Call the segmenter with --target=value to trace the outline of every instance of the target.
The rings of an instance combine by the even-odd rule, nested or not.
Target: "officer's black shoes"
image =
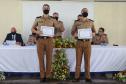
[[[51,78],[46,78],[46,82],[51,82]]]
[[[93,81],[91,79],[87,79],[86,77],[85,82],[87,82],[91,83]]]
[[[80,82],[80,78],[76,78],[72,81],[75,82]]]
[[[41,78],[40,81],[40,83],[45,82],[46,82],[46,78]]]

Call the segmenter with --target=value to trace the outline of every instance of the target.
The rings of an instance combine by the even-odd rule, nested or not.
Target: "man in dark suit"
[[[8,33],[4,41],[5,43],[7,39],[8,40],[15,40],[16,42],[16,44],[23,46],[24,45],[21,35],[22,34],[16,33],[16,28],[14,27],[11,28],[11,33]]]

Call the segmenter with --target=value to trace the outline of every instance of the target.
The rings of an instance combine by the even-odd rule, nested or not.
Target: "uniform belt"
[[[39,39],[47,39],[51,37],[43,36],[38,36]]]
[[[54,36],[54,38],[62,38],[62,36]]]
[[[90,41],[90,39],[78,39],[78,41]]]

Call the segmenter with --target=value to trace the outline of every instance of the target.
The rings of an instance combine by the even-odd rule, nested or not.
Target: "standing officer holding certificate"
[[[53,40],[52,36],[53,37],[52,35],[54,34],[54,28],[56,24],[54,19],[51,19],[53,18],[49,16],[50,6],[48,4],[44,4],[43,7],[43,16],[40,16],[36,18],[32,27],[32,32],[37,34],[38,35],[37,38],[37,49],[39,62],[40,68],[40,82],[43,82],[48,81],[51,75],[51,70],[52,58],[53,44]],[[44,58],[44,51],[46,54],[46,67],[45,69]],[[37,29],[37,30],[34,29],[38,28]],[[47,29],[49,30],[46,30]]]
[[[95,30],[93,21],[87,18],[88,14],[88,10],[87,8],[83,8],[81,12],[82,14],[82,15],[79,21],[76,21],[73,26],[71,32],[72,36],[73,36],[77,37],[76,52],[76,64],[75,77],[75,81],[79,81],[80,79],[80,74],[81,68],[82,56],[84,52],[85,71],[85,81],[87,82],[91,82],[90,71],[90,64],[91,48],[91,41],[92,35],[95,35]]]

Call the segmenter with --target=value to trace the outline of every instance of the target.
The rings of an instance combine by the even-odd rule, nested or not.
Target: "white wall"
[[[95,5],[94,12],[95,21],[95,25],[97,29],[102,26],[103,27],[105,28],[106,32],[108,35],[109,40],[110,44],[115,44],[126,45],[126,2],[104,2],[106,3],[100,2],[100,3],[98,2],[93,5]]]
[[[36,1],[38,2],[34,1],[28,2],[29,1],[24,1],[23,4],[23,33],[25,36],[24,40],[25,38],[26,40],[27,36],[31,33],[31,28],[34,21],[37,16],[42,16],[42,8],[43,4],[47,3],[48,4],[49,4],[51,8],[50,13],[51,16],[53,12],[58,12],[60,17],[59,19],[64,22],[65,30],[66,30],[64,34],[66,38],[66,35],[68,38],[71,34],[69,33],[72,31],[70,31],[72,27],[74,20],[78,19],[77,18],[77,15],[80,14],[81,10],[81,9],[85,7],[89,9],[89,18],[93,19],[94,13],[94,6],[92,2],[79,2],[63,1]]]
[[[126,28],[126,2],[94,2],[94,18],[96,29],[97,29],[101,26],[105,28],[108,35],[110,44],[117,43],[115,44],[126,45],[126,32],[125,34]],[[5,38],[5,37],[8,32],[10,32],[10,27],[12,26],[16,26],[18,32],[22,34],[23,32],[23,17],[22,4],[22,0],[0,0],[0,43],[2,43]],[[76,8],[78,8],[77,5]],[[79,10],[78,10],[79,12],[81,11]],[[60,12],[63,13],[63,12],[64,11]],[[36,17],[35,15],[34,19]],[[60,15],[62,15],[61,13]],[[52,10],[52,7],[51,8]],[[76,18],[76,15],[75,16]],[[68,19],[69,21],[69,18]]]
[[[20,0],[0,0],[0,43],[2,43],[5,38],[7,33],[10,32],[10,28],[13,26],[15,26],[17,28],[17,32],[22,33],[22,5]]]

